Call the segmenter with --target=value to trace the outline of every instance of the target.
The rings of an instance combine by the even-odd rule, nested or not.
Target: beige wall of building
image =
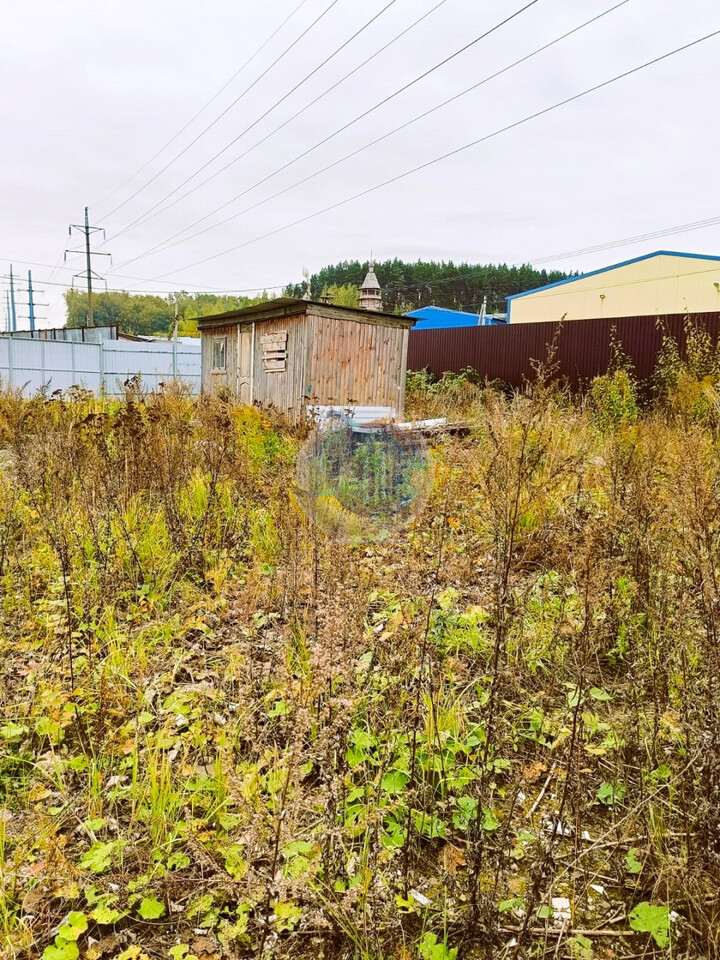
[[[655,254],[590,273],[508,299],[509,322],[516,323],[672,314],[713,312],[720,311],[720,257],[701,257],[667,252]]]

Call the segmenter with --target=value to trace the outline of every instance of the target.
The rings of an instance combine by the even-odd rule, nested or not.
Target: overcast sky
[[[289,225],[720,28],[718,0],[630,0],[597,22],[387,139],[289,192],[200,235],[148,256],[148,252],[245,190],[245,195],[178,238],[183,239],[296,183],[613,6],[613,0],[539,0],[499,30],[275,176],[274,172],[525,5],[530,0],[446,0],[402,38],[243,158],[183,199],[185,193],[259,142],[433,7],[439,0],[395,0],[370,26],[288,97],[288,92],[385,7],[390,0],[339,0],[273,68],[268,69],[333,0],[270,0],[124,0],[121,4],[83,0],[27,0],[4,6],[0,50],[2,136],[0,274],[13,262],[21,277],[32,266],[34,283],[45,290],[51,321],[62,320],[61,285],[85,265],[79,256],[62,265],[63,250],[84,240],[67,236],[68,223],[80,223],[89,204],[91,223],[106,228],[108,243],[98,236],[95,248],[113,253],[93,262],[111,286],[143,290],[199,289],[240,290],[300,281],[303,266],[313,271],[340,260],[366,257],[521,263],[720,215],[718,185],[720,36],[354,201],[283,231]],[[661,248],[720,254],[720,224],[701,230],[554,261],[547,267],[585,270]],[[277,30],[277,34],[190,126],[153,159]],[[154,217],[127,230],[157,204]],[[236,137],[240,138],[215,161],[211,158]]]

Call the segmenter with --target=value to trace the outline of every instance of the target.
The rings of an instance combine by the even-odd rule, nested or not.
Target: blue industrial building
[[[505,315],[487,315],[483,317],[479,314],[448,309],[435,306],[426,306],[410,312],[405,315],[416,320],[413,330],[425,330],[505,324]]]

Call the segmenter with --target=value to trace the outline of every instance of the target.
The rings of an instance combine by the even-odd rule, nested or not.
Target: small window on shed
[[[227,337],[213,339],[212,344],[212,370],[215,372],[222,372],[226,370],[227,342]]]
[[[284,372],[287,367],[287,349],[288,331],[280,331],[261,336],[261,342],[263,358],[263,366],[265,371],[270,372]]]

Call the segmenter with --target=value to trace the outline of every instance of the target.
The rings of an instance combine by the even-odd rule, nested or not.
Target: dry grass
[[[238,956],[355,958],[644,957],[667,954],[687,958],[717,956],[720,796],[718,611],[720,607],[720,456],[713,404],[638,412],[611,383],[595,390],[594,411],[540,384],[511,399],[463,380],[439,386],[413,384],[412,415],[462,414],[472,421],[472,435],[437,445],[435,489],[423,514],[390,541],[357,547],[329,539],[308,526],[294,501],[293,462],[300,441],[256,412],[170,393],[111,402],[79,394],[60,400],[0,397],[0,443],[10,455],[0,496],[0,587],[2,594],[2,682],[0,686],[0,938],[5,956],[47,959]]]

